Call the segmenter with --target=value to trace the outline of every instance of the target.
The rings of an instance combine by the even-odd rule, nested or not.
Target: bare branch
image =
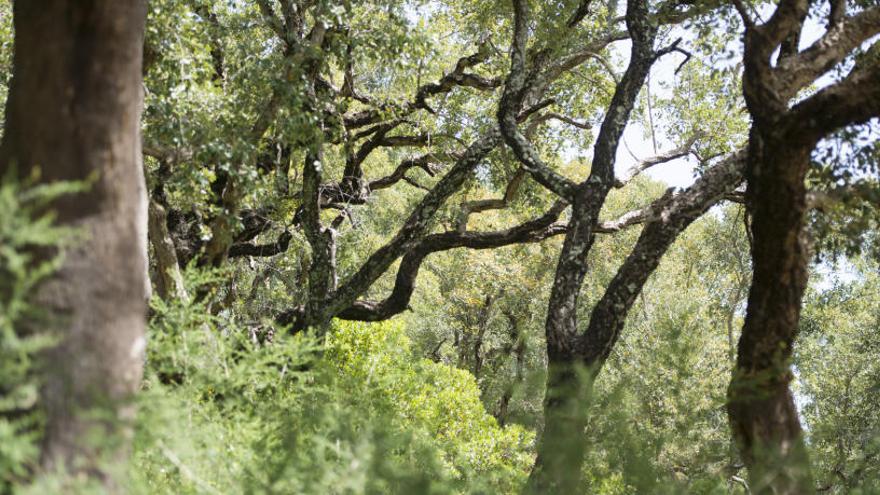
[[[851,17],[841,19],[819,39],[800,53],[780,61],[773,72],[776,79],[778,90],[784,99],[790,99],[806,86],[813,83],[818,77],[830,70],[842,61],[856,48],[873,36],[880,33],[880,7],[873,7]]]
[[[441,77],[437,82],[424,84],[416,90],[416,95],[413,101],[397,108],[395,113],[399,117],[407,115],[419,109],[424,109],[434,114],[434,110],[428,106],[427,101],[428,97],[443,93],[447,93],[457,86],[466,86],[481,90],[491,90],[500,86],[501,80],[489,79],[464,71],[488,60],[490,53],[488,43],[483,43],[476,53],[458,60],[454,69]],[[357,112],[344,117],[345,126],[349,129],[354,129],[379,122],[383,119],[384,115],[396,109],[391,105],[386,105]]]
[[[422,168],[429,176],[435,176],[440,167],[440,161],[449,158],[434,153],[430,153],[416,158],[405,160],[399,164],[395,170],[387,176],[370,181],[368,185],[369,190],[378,190],[386,188],[402,180],[406,172],[415,167]]]
[[[519,168],[508,183],[503,197],[499,199],[488,199],[464,202],[461,205],[461,209],[457,221],[457,232],[466,232],[469,215],[473,213],[477,213],[494,209],[502,209],[508,206],[518,191],[526,175],[525,169]]]
[[[339,313],[337,317],[348,320],[377,321],[386,319],[407,309],[421,265],[426,257],[433,253],[459,248],[482,249],[491,249],[516,244],[538,242],[564,232],[564,226],[555,223],[566,206],[563,202],[557,202],[548,212],[541,216],[512,228],[489,232],[447,232],[428,235],[409,251],[403,259],[398,270],[393,290],[387,298],[381,301],[357,301]],[[285,315],[288,322],[292,321],[290,314]]]
[[[799,135],[808,139],[817,140],[831,132],[844,126],[864,122],[880,114],[880,43],[873,45],[871,52],[866,55],[863,60],[859,61],[844,80],[822,90],[793,107],[787,121],[791,126],[792,136]]]
[[[396,259],[413,247],[430,228],[434,216],[447,199],[458,191],[479,164],[500,142],[500,136],[497,129],[491,129],[482,137],[473,143],[449,171],[424,197],[392,239],[382,247],[375,251],[352,276],[341,285],[332,298],[322,305],[319,322],[336,315],[342,310],[350,305],[386,271]]]
[[[651,167],[684,157],[694,152],[693,148],[700,136],[700,133],[696,133],[682,145],[665,153],[643,160],[629,169],[629,171],[622,177],[615,180],[614,187],[621,188],[628,183],[638,175]]]
[[[583,130],[590,130],[594,126],[589,122],[579,121],[570,117],[554,112],[546,112],[534,120],[545,122],[549,120],[557,120]]]

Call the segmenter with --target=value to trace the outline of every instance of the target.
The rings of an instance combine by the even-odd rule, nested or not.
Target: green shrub
[[[529,450],[532,434],[518,426],[502,428],[484,410],[474,378],[469,373],[416,357],[401,326],[393,323],[371,324],[336,323],[323,345],[307,334],[289,336],[279,332],[271,343],[260,343],[256,336],[260,331],[209,315],[204,303],[155,302],[150,332],[150,349],[132,472],[132,490],[149,493],[514,493],[525,479],[532,460]]]
[[[0,493],[11,493],[13,485],[27,480],[38,458],[38,444],[42,428],[40,414],[34,409],[37,399],[39,382],[37,357],[53,340],[48,334],[34,330],[43,314],[33,300],[38,284],[54,271],[60,263],[60,255],[37,257],[36,252],[48,253],[55,247],[71,239],[73,235],[72,229],[56,226],[54,215],[47,212],[47,205],[57,197],[82,189],[78,184],[60,183],[36,185],[32,179],[20,184],[11,173],[0,181],[0,282]]]

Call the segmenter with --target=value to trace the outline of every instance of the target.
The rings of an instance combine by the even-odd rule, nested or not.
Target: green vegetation
[[[513,493],[532,465],[529,444],[534,434],[519,426],[502,427],[484,410],[476,382],[468,372],[417,357],[399,323],[363,324],[339,323],[323,345],[308,335],[280,336],[261,344],[255,335],[217,319],[199,319],[204,307],[156,304],[151,333],[151,347],[133,469],[135,479],[146,493],[389,493]]]
[[[809,1],[483,0],[45,0],[45,16],[31,0],[0,0],[0,102],[6,103],[0,151],[0,495],[57,493],[206,494],[409,494],[787,495],[880,493],[880,109],[879,6],[874,2]],[[832,34],[807,52],[798,43],[825,29]]]

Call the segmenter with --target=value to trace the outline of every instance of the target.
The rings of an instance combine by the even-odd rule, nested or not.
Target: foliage
[[[730,207],[695,224],[667,254],[633,311],[624,334],[606,370],[600,375],[588,430],[591,454],[584,468],[590,493],[691,493],[695,494],[740,493],[741,487],[731,481],[735,459],[730,441],[724,404],[727,381],[732,369],[735,342],[741,322],[741,307],[748,285],[748,247],[745,241],[740,208]]]
[[[41,423],[40,414],[34,410],[40,380],[38,354],[55,340],[52,336],[40,330],[40,323],[46,316],[34,300],[39,284],[59,266],[61,255],[46,255],[63,243],[72,241],[73,230],[55,225],[55,215],[46,209],[49,203],[60,196],[81,190],[80,186],[68,182],[34,186],[33,179],[21,184],[11,175],[0,181],[0,211],[6,212],[0,217],[0,493],[10,492],[14,484],[28,478],[38,458]]]
[[[399,324],[336,324],[332,337],[322,344],[302,333],[292,338],[278,332],[270,342],[259,342],[259,331],[237,326],[231,321],[209,315],[203,303],[166,302],[154,299],[147,373],[132,473],[136,487],[145,493],[246,493],[514,493],[531,465],[531,433],[518,426],[499,427],[483,408],[476,383],[468,372],[418,358]],[[207,282],[212,276],[190,275],[190,281]]]
[[[875,493],[880,487],[880,468],[876,460],[880,452],[880,369],[876,354],[880,346],[878,300],[880,290],[877,262],[856,259],[839,270],[845,275],[832,277],[810,293],[801,324],[803,338],[796,359],[798,381],[801,385],[802,411],[809,427],[808,435],[816,464],[820,486],[828,486],[831,493]]]
[[[488,250],[454,249],[427,256],[407,310],[384,324],[334,321],[323,336],[276,326],[277,313],[308,301],[313,252],[302,224],[305,152],[318,137],[324,141],[322,189],[343,177],[351,155],[378,127],[346,129],[338,117],[380,107],[379,123],[395,122],[391,138],[429,136],[423,144],[376,147],[362,162],[366,181],[389,176],[405,160],[426,152],[436,157],[436,169],[413,168],[398,185],[330,205],[318,215],[326,226],[336,216],[336,276],[344,282],[388,241],[470,141],[495,124],[499,88],[460,87],[429,97],[429,107],[406,111],[418,88],[444,77],[464,55],[489,54],[467,72],[500,83],[509,71],[510,2],[493,0],[310,2],[303,22],[314,23],[320,9],[333,34],[324,45],[295,53],[277,36],[255,0],[151,0],[146,32],[143,134],[150,196],[167,210],[167,226],[192,299],[151,299],[148,354],[127,491],[134,493],[515,493],[526,481],[541,430],[547,359],[544,322],[562,236]],[[745,494],[742,464],[730,441],[724,405],[751,277],[746,213],[737,205],[714,208],[679,237],[643,290],[590,398],[582,490],[600,494]],[[877,337],[880,284],[871,256],[878,246],[877,122],[839,132],[815,153],[809,187],[823,201],[810,215],[810,232],[817,241],[817,272],[836,259],[851,277],[831,283],[815,278],[805,306],[794,379],[818,480],[833,493],[870,493],[880,478]],[[714,158],[740,148],[750,126],[741,93],[739,20],[732,6],[682,1],[700,14],[685,23],[661,28],[658,47],[682,35],[692,59],[679,68],[681,54],[664,57],[636,104],[629,124],[660,135],[661,149],[696,139],[688,164],[700,174]],[[34,319],[33,288],[58,262],[33,259],[33,247],[53,247],[71,232],[54,226],[42,206],[73,186],[20,187],[4,179],[0,194],[0,493],[27,478],[37,459],[40,416],[31,412],[39,382],[34,357],[50,342],[43,334],[26,332],[19,322]],[[529,136],[547,165],[570,179],[584,180],[590,172],[592,147],[626,63],[626,42],[606,46],[548,86],[546,110],[582,123],[577,127],[549,119]],[[532,2],[531,51],[552,60],[603,34],[622,8],[619,1],[592,2],[590,15],[569,31],[561,28],[581,1]],[[463,202],[501,198],[521,164],[501,146],[490,153],[434,217],[428,233],[454,233]],[[585,320],[636,241],[640,226],[596,236],[590,252],[578,310]],[[529,177],[503,207],[472,214],[466,227],[471,234],[505,229],[543,214],[556,199]],[[288,233],[286,249],[271,256],[232,256],[215,270],[197,266],[215,220],[228,218],[241,238],[255,220],[264,221],[243,244],[262,245]],[[608,197],[599,220],[611,220],[649,205],[665,194],[666,185],[641,175]],[[10,2],[0,0],[0,101],[6,97],[12,49]],[[360,298],[381,301],[395,287],[395,263]],[[328,86],[311,100],[302,60],[315,59]],[[70,490],[70,485],[50,477],[29,488],[34,493]],[[280,102],[262,132],[254,133],[255,123],[275,99]],[[359,97],[340,95],[350,70]],[[226,203],[229,180],[236,185],[237,204]],[[280,16],[283,1],[265,1]]]

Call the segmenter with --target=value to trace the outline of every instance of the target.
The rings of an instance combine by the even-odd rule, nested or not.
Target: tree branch
[[[489,79],[473,74],[465,73],[466,70],[488,60],[490,52],[486,43],[480,45],[476,53],[458,60],[453,70],[443,75],[437,82],[425,84],[417,88],[414,100],[398,108],[397,116],[401,117],[409,114],[419,109],[424,109],[434,114],[434,110],[428,106],[427,101],[428,97],[443,93],[447,93],[457,86],[466,86],[481,90],[491,90],[500,86],[500,81],[493,79]],[[392,106],[386,105],[377,108],[368,109],[344,116],[344,121],[346,129],[355,129],[380,122],[385,114],[392,110]]]
[[[396,259],[413,247],[430,228],[434,216],[447,199],[459,190],[477,166],[500,141],[498,129],[490,129],[485,135],[473,143],[450,170],[424,197],[392,239],[372,254],[363,264],[339,289],[331,299],[322,306],[322,319],[328,319],[350,305],[385,272]]]
[[[629,169],[622,177],[615,180],[614,187],[619,188],[623,187],[638,175],[651,167],[684,157],[692,153],[694,145],[700,137],[700,133],[695,133],[682,145],[674,149],[656,156],[643,160]]]
[[[798,92],[844,60],[851,52],[867,40],[880,32],[880,7],[873,7],[851,17],[841,19],[820,38],[802,52],[780,61],[773,72],[777,80],[777,84],[783,98],[789,99],[795,96]]]
[[[525,55],[528,32],[528,6],[526,0],[513,0],[514,8],[514,32],[511,56],[511,67],[499,106],[497,116],[502,135],[505,141],[525,170],[529,172],[537,182],[563,199],[571,202],[575,184],[571,181],[554,171],[543,162],[535,149],[518,128],[516,116],[522,106],[527,84],[526,78]]]
[[[816,141],[831,132],[844,126],[864,122],[880,114],[880,43],[876,43],[862,61],[857,61],[855,66],[842,82],[827,87],[793,107],[786,120],[791,126],[792,135],[802,135],[806,138]]]
[[[502,209],[507,207],[518,191],[526,175],[525,169],[519,168],[508,183],[503,197],[499,199],[487,199],[463,202],[460,206],[461,208],[457,221],[457,232],[466,232],[469,214],[495,209]]]
[[[398,270],[393,290],[387,298],[381,301],[358,301],[339,313],[337,317],[348,320],[375,321],[387,319],[407,309],[422,262],[430,254],[457,248],[490,249],[516,244],[538,242],[564,232],[564,226],[555,223],[561,213],[567,206],[562,202],[557,202],[548,212],[541,216],[517,226],[503,230],[487,232],[447,232],[428,235],[423,239],[405,255]]]
[[[745,170],[745,151],[739,151],[708,170],[690,187],[678,195],[670,196],[655,207],[652,217],[645,225],[635,246],[613,278],[599,302],[594,307],[587,330],[577,341],[578,357],[596,374],[610,353],[624,325],[628,313],[649,277],[657,267],[662,257],[681,232],[742,182]]]

